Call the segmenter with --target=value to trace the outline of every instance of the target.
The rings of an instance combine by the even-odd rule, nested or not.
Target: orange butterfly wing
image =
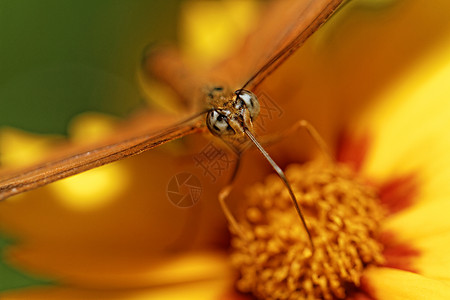
[[[211,71],[212,77],[227,83],[232,87],[253,90],[258,85],[272,72],[301,46],[340,6],[344,0],[278,0],[270,3],[260,18],[257,28],[247,38],[244,43],[230,58],[223,61]]]
[[[258,28],[246,41],[237,53],[214,68],[210,74],[221,74],[220,76],[210,75],[212,79],[221,80],[233,87],[239,88],[244,86],[248,89],[254,88],[305,42],[308,37],[318,29],[339,6],[343,0],[278,0],[271,3],[262,17]],[[204,130],[203,121],[180,123],[159,131],[147,128],[144,123],[135,124],[117,134],[112,138],[99,144],[81,148],[73,148],[47,161],[24,170],[0,173],[0,200],[50,183],[127,157],[132,156],[192,133]],[[164,81],[171,82],[173,88],[181,94],[191,94],[193,86],[199,87],[200,81],[194,81],[188,85],[180,78],[176,77],[178,86],[170,74],[179,74],[180,64],[175,60],[163,55],[154,57],[153,62],[159,62],[158,67],[153,70]]]
[[[106,140],[96,144],[80,147],[68,145],[70,149],[61,149],[48,160],[28,168],[21,170],[0,173],[0,200],[10,197],[17,194],[43,186],[53,182],[127,157],[133,156],[189,134],[202,131],[203,125],[202,121],[179,123],[161,130],[147,129],[145,123],[148,119],[140,117],[139,120],[133,120],[129,125],[122,128],[112,137]]]
[[[143,63],[144,71],[150,72],[151,76],[169,85],[177,94],[186,108],[192,108],[199,91],[206,84],[210,83],[226,85],[232,89],[246,88],[252,90],[292,54],[337,10],[344,0],[277,0],[269,3],[265,8],[254,31],[250,33],[244,42],[234,53],[210,70],[202,70],[198,68],[192,70],[187,67],[183,59],[176,49],[171,48],[153,49],[147,53]]]

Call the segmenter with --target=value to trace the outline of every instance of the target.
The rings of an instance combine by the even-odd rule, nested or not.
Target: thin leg
[[[279,167],[273,160],[251,133],[249,130],[245,130],[246,134],[258,149],[269,162],[278,175],[282,180],[289,192],[294,204],[294,206],[307,233],[313,252],[315,248],[313,243],[312,236],[308,228],[304,217],[300,207],[283,171]],[[305,120],[300,120],[293,125],[290,129],[272,139],[273,140],[279,140],[285,137],[293,131],[301,128],[305,128],[311,137],[317,144],[323,153],[325,157],[331,161],[334,161],[330,152],[325,142],[314,127],[310,123]],[[228,208],[225,201],[232,189],[232,183],[234,180],[238,169],[240,158],[240,152],[237,157],[239,158],[229,184],[224,188],[223,188],[219,194],[219,201],[225,216],[237,234],[241,236],[244,240],[246,237],[242,229]]]
[[[232,174],[229,181],[228,185],[221,190],[219,194],[219,202],[226,218],[229,223],[233,228],[237,234],[241,235],[241,238],[245,238],[243,231],[236,220],[226,204],[226,200],[228,197],[233,187],[233,184],[237,174],[240,164],[241,157],[241,153],[234,148],[230,145],[237,155],[237,160]]]
[[[225,187],[220,191],[219,196],[219,202],[226,218],[229,223],[237,234],[243,239],[247,238],[246,237],[242,229],[236,220],[226,204],[226,200],[230,193],[232,189],[232,185],[230,184]]]
[[[308,121],[304,120],[300,120],[294,124],[294,130],[298,130],[298,129],[302,128],[306,129],[308,133],[311,137],[317,144],[319,148],[327,159],[331,161],[335,161],[326,143],[315,128]]]
[[[277,142],[285,138],[289,135],[298,130],[302,128],[306,129],[311,138],[314,140],[325,157],[331,161],[335,161],[327,145],[323,139],[314,127],[308,121],[304,120],[299,120],[293,125],[288,129],[282,132],[281,134],[265,136],[261,138],[261,144],[265,145],[269,145]]]

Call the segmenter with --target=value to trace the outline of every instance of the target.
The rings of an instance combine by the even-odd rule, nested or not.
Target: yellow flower
[[[445,0],[431,5],[425,0],[416,0],[390,6],[376,11],[360,9],[358,0],[350,5],[274,74],[262,87],[267,95],[278,102],[283,111],[282,118],[267,120],[274,132],[285,129],[299,119],[307,119],[315,126],[338,156],[339,161],[348,163],[358,171],[359,176],[372,182],[384,202],[390,204],[390,213],[380,220],[380,237],[374,241],[384,246],[381,259],[375,259],[371,267],[363,268],[360,287],[345,293],[357,299],[368,296],[378,299],[448,299],[450,295],[447,246],[449,223],[447,217],[449,144],[448,134],[450,112],[447,81],[450,76],[449,42],[446,38],[450,26],[449,5]],[[216,196],[221,183],[205,186],[203,200],[191,210],[182,210],[173,206],[166,198],[166,186],[169,179],[180,170],[180,165],[202,176],[193,164],[191,156],[200,151],[206,143],[201,137],[192,137],[175,144],[102,168],[14,198],[0,206],[1,230],[18,239],[18,243],[8,248],[6,259],[16,267],[57,280],[58,285],[0,293],[2,299],[238,299],[245,296],[235,293],[232,288],[236,278],[224,252],[227,238],[224,219],[218,207]],[[241,201],[245,190],[255,193],[252,182],[260,181],[272,171],[256,152],[244,155],[244,162],[231,203]],[[268,149],[282,166],[310,158],[316,146],[306,137],[299,135],[298,141],[288,140]],[[89,119],[82,120],[80,128],[103,128],[100,135],[114,127],[115,122],[101,117],[95,117],[101,124],[86,125]],[[91,187],[96,193],[83,193],[83,187],[93,180],[104,178],[110,184]],[[266,192],[275,187],[275,181],[259,189]],[[191,17],[199,19],[203,12],[197,7]],[[347,132],[344,138],[340,136],[345,126]],[[114,193],[105,195],[113,187]]]
[[[253,187],[246,200],[241,222],[242,230],[251,237],[241,238],[238,234],[234,240],[234,263],[240,271],[239,289],[256,295],[264,299],[280,299],[348,297],[358,299],[449,299],[448,233],[447,202],[450,193],[447,188],[450,146],[448,136],[450,108],[448,83],[450,72],[448,22],[442,38],[421,46],[423,54],[416,48],[410,53],[395,54],[400,48],[412,47],[407,42],[427,40],[420,32],[435,22],[440,23],[441,12],[418,0],[403,6],[396,6],[404,15],[391,11],[390,19],[373,31],[354,29],[354,36],[347,37],[339,31],[339,35],[346,43],[360,34],[365,36],[337,47],[333,42],[329,56],[338,56],[341,51],[348,51],[341,77],[331,77],[340,63],[330,59],[331,67],[324,68],[319,60],[320,69],[314,83],[315,87],[322,86],[317,77],[332,85],[337,81],[340,86],[329,89],[324,87],[324,93],[335,92],[334,97],[341,106],[340,98],[361,96],[361,102],[373,97],[373,101],[347,120],[347,131],[336,145],[337,158],[358,171],[359,176],[366,180],[365,186],[375,186],[380,207],[388,210],[387,216],[381,218],[380,211],[374,210],[372,187],[361,190],[360,179],[336,166],[323,165],[289,166],[287,174],[305,211],[317,248],[312,258],[309,244],[293,209],[286,205],[290,200],[281,183],[269,177],[264,186]],[[405,19],[415,18],[428,21],[409,38]],[[381,70],[393,78],[387,82],[373,77],[379,75]],[[317,95],[305,96],[305,90],[297,93],[295,99],[310,99]],[[403,73],[391,67],[393,63],[398,67],[406,61],[408,65]],[[363,40],[372,42],[356,48],[354,43]],[[323,213],[327,222],[321,224]],[[349,212],[342,208],[347,204]],[[377,45],[384,42],[388,47]],[[348,75],[354,71],[362,73]],[[431,20],[432,15],[438,19]]]
[[[416,63],[409,72],[382,93],[376,102],[357,117],[338,147],[337,160],[357,170],[358,176],[338,165],[311,163],[304,166],[291,165],[287,169],[287,175],[304,210],[316,247],[315,254],[311,255],[310,245],[300,225],[283,185],[271,176],[264,185],[255,186],[246,200],[242,228],[250,238],[235,236],[233,260],[242,274],[237,286],[243,291],[253,293],[264,299],[331,298],[372,299],[446,299],[450,296],[448,255],[449,225],[447,216],[449,191],[445,183],[450,178],[448,173],[450,146],[447,136],[450,123],[450,90],[446,84],[450,76],[449,39],[446,44]]]

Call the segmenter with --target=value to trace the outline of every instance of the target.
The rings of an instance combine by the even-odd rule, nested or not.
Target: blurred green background
[[[180,0],[97,0],[91,1],[69,0],[0,0],[0,126],[11,126],[38,133],[56,133],[65,134],[67,123],[72,117],[83,111],[101,111],[123,117],[143,104],[136,78],[136,74],[144,47],[150,43],[172,40],[176,37],[177,16]]]
[[[32,132],[66,134],[67,124],[73,116],[85,111],[99,111],[123,117],[143,105],[136,76],[143,50],[148,44],[174,40],[176,36],[177,20],[180,0],[96,0],[92,1],[68,0],[0,0],[0,126],[12,126]],[[17,270],[0,259],[0,291],[52,282]],[[0,223],[0,254],[4,254],[7,245],[15,241],[2,235]]]

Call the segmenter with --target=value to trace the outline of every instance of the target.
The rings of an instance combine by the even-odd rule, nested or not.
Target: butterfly
[[[225,140],[239,151],[239,144],[234,136],[245,136],[253,142],[269,161],[279,175],[282,171],[259,144],[254,135],[252,128],[253,120],[257,117],[259,110],[257,87],[304,43],[342,4],[343,0],[316,0],[304,1],[283,0],[270,3],[265,19],[235,55],[216,66],[211,72],[210,80],[223,83],[203,89],[202,101],[204,105],[202,110],[186,119],[176,121],[158,130],[147,131],[145,127],[125,130],[98,144],[80,148],[70,148],[62,155],[19,171],[0,173],[0,200],[46,185],[53,182],[118,160],[135,155],[188,135],[208,130],[213,134]],[[163,81],[182,73],[170,68],[170,55],[155,56],[147,61]],[[192,99],[186,96],[194,94],[193,90],[198,91],[203,82],[184,82],[183,78],[177,78],[182,84],[174,89],[186,106],[190,106]],[[294,202],[305,227],[305,223],[296,202]],[[292,190],[288,188],[293,198]],[[281,178],[285,181],[284,174]]]

